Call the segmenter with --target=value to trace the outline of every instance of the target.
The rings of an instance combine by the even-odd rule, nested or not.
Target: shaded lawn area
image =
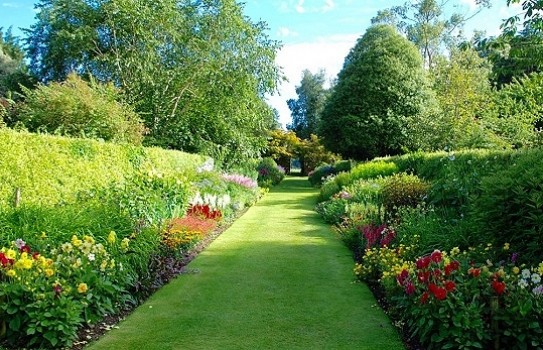
[[[187,273],[180,276],[157,292],[122,323],[88,348],[93,350],[102,349],[388,349],[405,349],[397,332],[387,317],[378,306],[371,292],[364,284],[356,283],[352,270],[354,264],[350,252],[332,233],[330,229],[313,210],[317,193],[304,178],[289,177],[237,221],[192,262],[187,266]]]

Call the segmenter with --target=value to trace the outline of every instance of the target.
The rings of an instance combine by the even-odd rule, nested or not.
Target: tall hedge
[[[107,187],[114,183],[121,183],[138,172],[159,169],[166,175],[182,174],[192,172],[206,160],[203,156],[168,150],[127,145],[120,145],[96,141],[16,132],[8,129],[0,129],[0,207],[13,206],[16,189],[20,189],[20,205],[30,204],[49,205],[77,201],[78,193]]]

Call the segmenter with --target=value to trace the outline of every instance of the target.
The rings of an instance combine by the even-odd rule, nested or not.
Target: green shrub
[[[74,74],[70,74],[64,83],[52,83],[48,86],[40,85],[34,90],[23,88],[26,96],[25,101],[20,111],[19,120],[31,131],[45,131],[67,136],[98,138],[108,141],[125,142],[136,144],[141,144],[145,129],[139,117],[130,106],[119,102],[119,91],[112,84],[104,85],[97,83],[92,80],[89,84]]]
[[[328,164],[323,164],[318,167],[314,170],[308,173],[308,179],[312,186],[321,186],[325,179],[329,177],[331,175],[333,175],[337,173],[335,169],[332,165]]]
[[[108,188],[114,184],[122,185],[130,178],[141,172],[146,173],[158,168],[165,177],[189,177],[196,173],[196,168],[204,162],[204,157],[181,152],[127,145],[118,145],[88,140],[16,132],[8,129],[1,129],[0,134],[0,178],[0,208],[12,206],[14,194],[17,188],[21,190],[21,198],[20,205],[44,205],[48,207],[61,203],[73,203],[78,201],[82,193],[92,193],[99,189]]]
[[[341,198],[334,198],[334,199],[324,202],[317,204],[316,210],[323,218],[326,223],[333,224],[339,224],[344,221],[347,216],[348,200]]]
[[[322,186],[317,200],[318,200],[319,203],[327,200],[331,199],[333,195],[341,191],[341,187],[338,185],[336,181],[332,180],[325,182]]]
[[[284,179],[285,173],[284,169],[280,168],[275,161],[271,158],[264,158],[257,167],[258,175],[258,183],[260,187],[271,187],[276,185],[280,183]]]
[[[489,240],[499,245],[509,242],[513,248],[521,254],[521,258],[525,261],[536,262],[543,254],[543,248],[540,244],[543,240],[543,159],[541,151],[521,152],[513,165],[501,172],[485,177],[481,182],[481,192],[478,196],[473,198],[470,208],[470,213],[475,221],[477,232],[487,235]]]
[[[397,210],[402,207],[416,207],[424,203],[428,193],[429,185],[416,176],[403,173],[399,173],[386,178],[383,185],[382,192],[382,203],[388,216],[394,216]]]

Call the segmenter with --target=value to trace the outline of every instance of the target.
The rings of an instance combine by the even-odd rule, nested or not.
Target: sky
[[[314,73],[324,68],[330,81],[335,78],[341,69],[344,59],[357,40],[369,26],[371,19],[380,10],[403,4],[406,0],[243,0],[245,13],[253,22],[260,21],[267,22],[269,29],[268,34],[271,39],[279,40],[282,44],[276,60],[287,80],[280,85],[278,93],[268,98],[268,103],[279,112],[281,122],[285,127],[290,121],[290,113],[286,101],[291,98],[297,98],[295,88],[300,82],[303,70],[307,69]],[[474,29],[486,31],[488,36],[499,34],[499,27],[504,19],[520,12],[519,7],[506,7],[506,0],[492,0],[493,5],[491,9],[485,9],[466,24],[465,31],[469,37]],[[16,28],[28,28],[35,20],[34,0],[0,0],[0,27],[13,26],[15,34],[21,34]],[[475,0],[450,0],[452,6],[448,8],[448,12],[472,13],[475,7]]]

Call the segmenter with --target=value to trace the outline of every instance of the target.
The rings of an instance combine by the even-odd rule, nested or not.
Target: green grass
[[[90,349],[274,349],[405,349],[397,333],[387,317],[377,305],[373,296],[365,285],[354,282],[352,254],[332,234],[313,209],[317,192],[304,178],[287,178],[281,185],[274,189],[215,241],[188,266],[188,271],[155,294],[115,329],[93,344]]]

